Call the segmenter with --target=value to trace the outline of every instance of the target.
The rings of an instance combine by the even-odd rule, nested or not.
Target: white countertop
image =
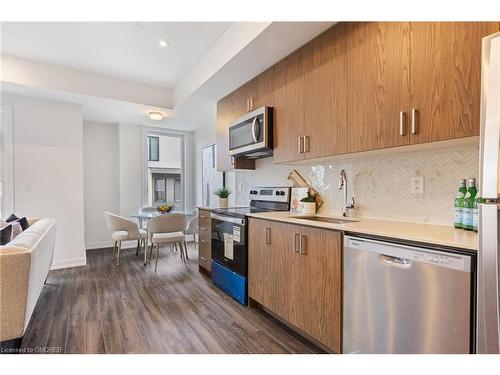
[[[257,218],[322,228],[385,237],[430,244],[445,246],[462,249],[476,251],[478,250],[478,236],[476,232],[456,229],[452,226],[416,223],[370,218],[344,218],[350,220],[357,220],[359,221],[342,224],[338,224],[302,219],[298,218],[301,216],[314,216],[312,215],[302,214],[280,211],[282,212],[264,212],[247,214],[247,216]],[[318,215],[315,216],[343,219],[343,216],[327,215]]]

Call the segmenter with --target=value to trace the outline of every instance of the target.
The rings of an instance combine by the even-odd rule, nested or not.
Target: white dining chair
[[[196,234],[197,236],[199,232],[198,223],[198,216],[196,216],[189,220],[188,224],[184,233],[188,236],[192,235],[195,248],[197,248],[197,243]],[[187,256],[186,254],[187,259],[189,259]]]
[[[134,240],[138,240],[137,249],[137,253],[142,246],[145,252],[146,250],[145,246],[146,242],[146,231],[140,229],[137,223],[133,221],[106,211],[104,213],[106,224],[112,232],[112,238],[114,241],[113,260],[116,256],[116,264],[118,267],[122,240],[123,241]]]
[[[150,219],[148,223],[149,232],[151,236],[151,251],[152,253],[153,246],[156,245],[156,252],[155,271],[156,273],[159,255],[160,245],[165,244],[170,244],[176,246],[178,245],[181,259],[185,262],[187,258],[186,255],[187,250],[185,246],[186,236],[184,232],[186,228],[186,216],[183,214],[165,214],[160,216]]]

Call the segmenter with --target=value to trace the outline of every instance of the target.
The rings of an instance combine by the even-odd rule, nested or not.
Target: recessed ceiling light
[[[155,121],[159,121],[163,119],[163,114],[159,112],[149,112],[149,117],[150,119]]]
[[[162,47],[166,47],[169,46],[169,42],[167,40],[163,40],[163,39],[159,41],[159,45]]]

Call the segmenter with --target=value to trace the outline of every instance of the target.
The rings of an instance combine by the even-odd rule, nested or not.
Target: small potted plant
[[[226,187],[222,187],[217,190],[216,190],[214,194],[219,197],[219,204],[220,208],[227,208],[228,206],[228,198],[231,193],[231,191]]]
[[[303,207],[302,212],[308,214],[315,214],[316,212],[316,195],[309,192],[308,192],[306,197],[302,198],[301,201]]]

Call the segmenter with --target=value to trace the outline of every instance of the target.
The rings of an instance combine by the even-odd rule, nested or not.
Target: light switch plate
[[[414,194],[424,194],[424,177],[422,176],[416,176],[411,178],[411,193]]]

